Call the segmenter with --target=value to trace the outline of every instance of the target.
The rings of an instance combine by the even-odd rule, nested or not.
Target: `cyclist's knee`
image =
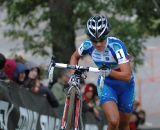
[[[109,121],[108,119],[108,123],[110,127],[115,129],[118,128],[119,124],[119,118],[118,117],[116,118],[117,117],[112,117]]]
[[[119,129],[122,130],[126,130],[124,129],[129,128],[129,121],[120,121],[119,125]]]
[[[129,124],[125,123],[127,124],[121,124],[120,122],[119,126],[119,130],[126,130],[127,129],[128,130],[129,128]]]

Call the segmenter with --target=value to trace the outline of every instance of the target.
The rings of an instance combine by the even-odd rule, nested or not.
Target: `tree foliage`
[[[129,49],[129,53],[134,57],[134,66],[136,67],[137,64],[143,64],[141,57],[144,47],[142,43],[147,36],[156,36],[160,34],[160,17],[160,2],[157,0],[147,0],[147,2],[143,0],[133,0],[135,1],[127,0],[76,0],[14,0],[1,0],[0,5],[5,7],[7,10],[7,16],[6,23],[13,26],[4,35],[9,36],[15,39],[19,38],[23,39],[24,46],[26,50],[31,50],[34,54],[38,53],[42,55],[47,55],[48,51],[46,47],[52,48],[52,53],[58,58],[60,62],[68,62],[71,55],[75,48],[74,44],[75,42],[75,30],[79,28],[83,28],[88,18],[94,14],[100,13],[105,15],[109,18],[112,28],[111,34],[118,37],[127,44],[127,48]]]

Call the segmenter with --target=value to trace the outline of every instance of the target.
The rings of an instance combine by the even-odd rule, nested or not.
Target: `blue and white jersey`
[[[80,46],[78,49],[78,53],[82,56],[88,54],[90,55],[97,66],[101,68],[102,64],[106,64],[108,66],[113,69],[119,69],[119,65],[125,63],[129,62],[128,54],[125,46],[123,42],[117,38],[113,37],[108,37],[106,40],[106,46],[104,50],[103,51],[99,51],[93,46],[91,41],[89,40],[84,41]],[[97,90],[100,101],[100,104],[104,104],[104,103],[109,101],[113,101],[118,104],[118,108],[121,112],[130,113],[133,111],[134,93],[134,88],[135,84],[134,83],[134,78],[132,74],[131,76],[131,80],[127,82],[125,81],[115,79],[111,77],[106,77],[106,79],[104,81],[104,85],[101,89],[99,86],[100,82],[100,79],[98,79],[98,81]]]
[[[107,37],[106,43],[106,47],[103,51],[99,51],[93,46],[91,41],[89,40],[84,41],[80,46],[78,49],[78,52],[80,56],[84,55],[89,54],[92,58],[95,63],[98,67],[101,67],[102,64],[106,64],[108,66],[113,69],[117,69],[119,68],[119,64],[121,64],[129,62],[128,54],[125,46],[123,42],[117,38],[115,37]]]

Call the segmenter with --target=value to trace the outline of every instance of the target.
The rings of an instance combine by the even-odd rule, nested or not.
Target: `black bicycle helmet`
[[[110,29],[110,25],[106,17],[102,16],[98,16],[100,15],[92,17],[87,21],[86,29],[86,33],[90,39],[95,41],[104,40],[107,36],[108,32],[109,34]]]

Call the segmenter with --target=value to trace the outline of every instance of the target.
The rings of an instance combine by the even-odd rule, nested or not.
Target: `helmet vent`
[[[98,39],[106,37],[106,36],[109,32],[109,24],[107,18],[106,18],[103,16],[95,16],[93,17],[92,17],[88,20],[86,29],[87,35],[88,35],[90,39]]]

